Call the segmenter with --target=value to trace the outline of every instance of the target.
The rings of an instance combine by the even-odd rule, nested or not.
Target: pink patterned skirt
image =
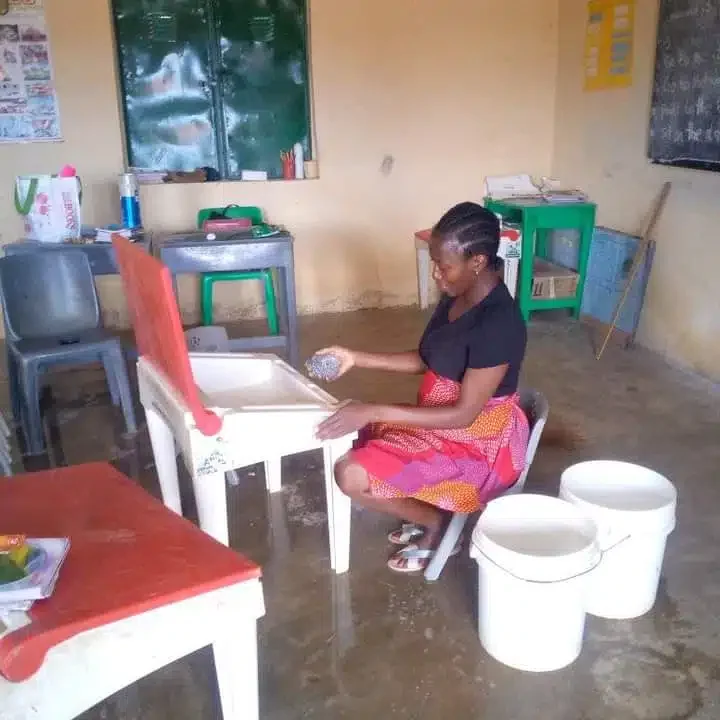
[[[512,485],[523,471],[529,434],[528,422],[518,403],[518,394],[492,398],[471,425],[466,429],[430,430],[392,424],[374,424],[364,430],[350,458],[366,470],[370,478],[372,495],[381,498],[413,498],[452,512],[475,512]],[[429,370],[423,378],[418,397],[418,406],[437,407],[455,404],[460,396],[460,383],[439,376]]]

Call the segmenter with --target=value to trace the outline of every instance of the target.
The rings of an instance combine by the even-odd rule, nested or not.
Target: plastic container
[[[473,533],[470,554],[479,564],[479,634],[482,645],[493,658],[515,669],[536,672],[557,670],[570,664],[580,655],[585,625],[584,593],[590,571],[599,563],[600,555],[595,524],[570,503],[551,497],[529,494],[502,497],[491,502],[481,516]]]
[[[238,411],[284,410],[331,410],[338,404],[335,399],[276,356],[258,353],[216,353],[194,353],[190,357],[193,378],[202,395],[207,407],[222,408]]]
[[[136,174],[127,172],[119,176],[119,186],[121,206],[121,219],[123,227],[134,230],[142,227],[139,198],[139,188]]]
[[[574,504],[579,510],[593,519],[598,527],[600,544],[603,551],[602,561],[590,577],[587,590],[586,609],[589,614],[608,619],[629,619],[639,617],[648,612],[655,603],[667,538],[675,526],[677,491],[667,478],[643,466],[617,461],[590,461],[571,466],[561,476],[560,497]]]
[[[293,149],[294,165],[295,179],[304,179],[304,150],[300,142],[294,144]]]

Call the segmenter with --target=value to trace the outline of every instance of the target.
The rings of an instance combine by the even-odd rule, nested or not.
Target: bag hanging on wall
[[[24,218],[25,238],[41,242],[56,243],[79,237],[81,233],[81,210],[82,186],[79,177],[61,177],[53,175],[35,175],[31,176],[19,176],[16,181],[15,192],[15,208]]]

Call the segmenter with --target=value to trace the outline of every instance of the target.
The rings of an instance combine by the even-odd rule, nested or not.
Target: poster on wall
[[[56,92],[54,83],[49,43],[42,0],[9,0],[9,13],[0,16],[0,143],[36,142],[61,141],[60,122]]]
[[[635,11],[634,0],[591,0],[588,4],[588,14],[585,47],[584,69],[585,91],[593,91],[627,87],[632,84],[633,74],[633,48]]]

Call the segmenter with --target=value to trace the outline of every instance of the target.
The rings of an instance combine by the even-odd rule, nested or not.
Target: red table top
[[[48,650],[57,644],[81,632],[158,607],[236,583],[261,577],[261,570],[257,565],[211,538],[188,521],[175,514],[128,478],[106,463],[93,463],[0,479],[0,534],[24,534],[30,537],[69,537],[71,545],[51,598],[36,602],[30,611],[32,623],[0,639],[0,674],[12,681],[25,680],[39,668]]]

